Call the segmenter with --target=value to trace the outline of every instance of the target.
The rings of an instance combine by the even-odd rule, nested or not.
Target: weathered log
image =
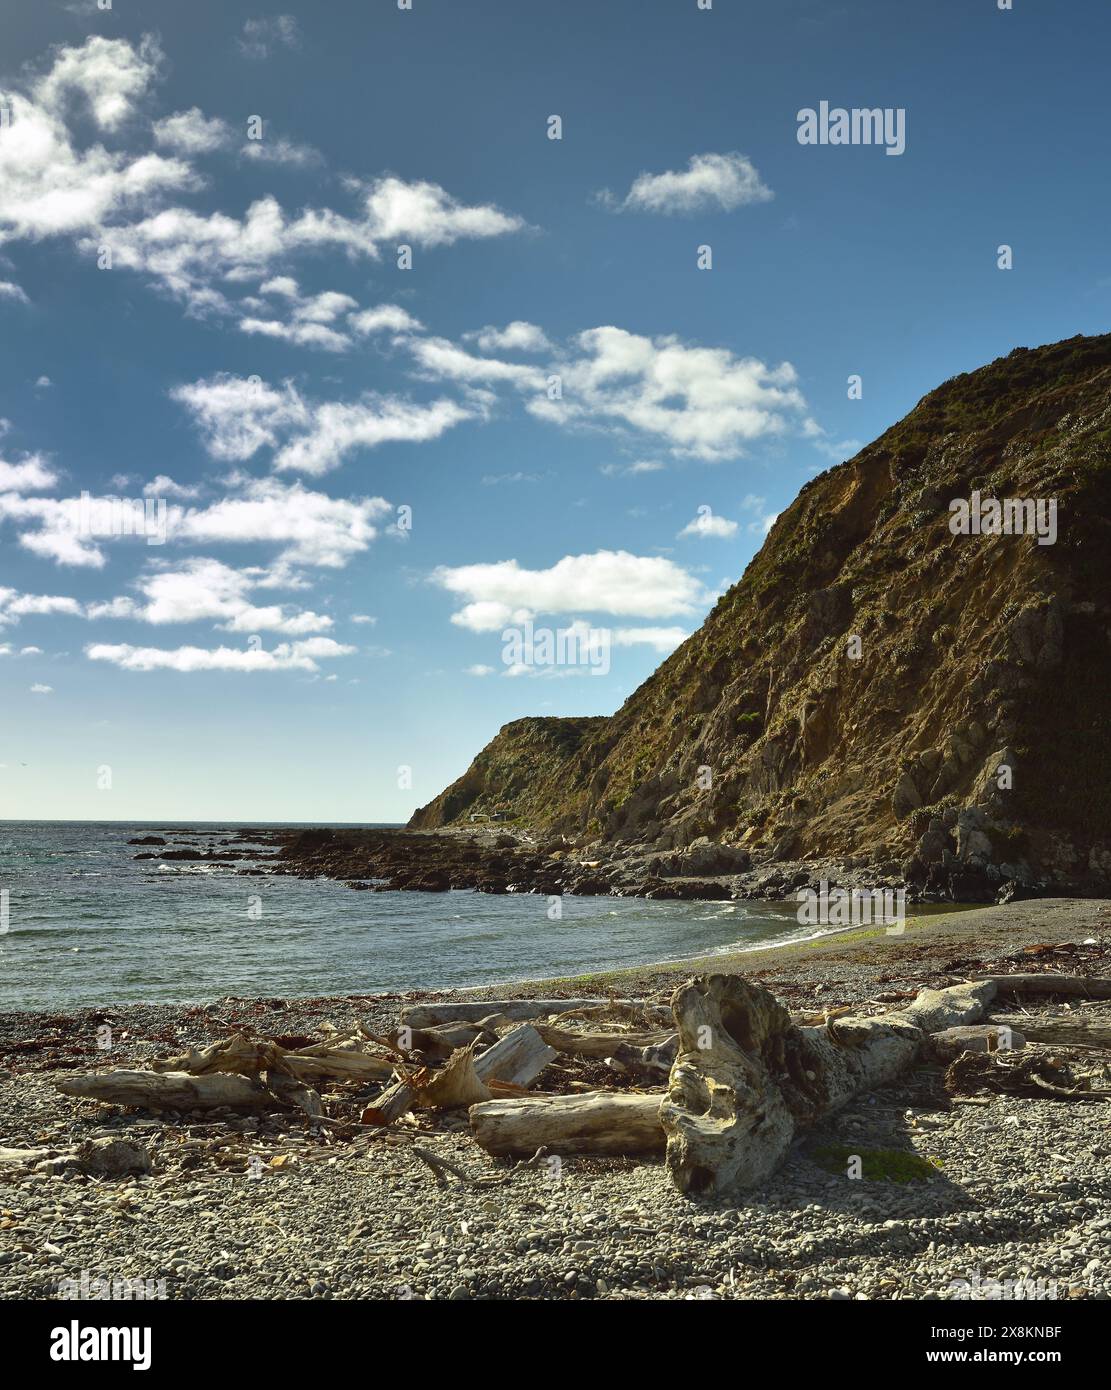
[[[662,1152],[665,1138],[658,1116],[662,1093],[612,1093],[598,1091],[569,1096],[519,1098],[489,1101],[471,1106],[469,1116],[472,1133],[479,1146],[494,1156],[531,1156],[543,1146],[556,1155],[584,1153],[618,1155]]]
[[[43,1147],[28,1149],[0,1149],[0,1164],[35,1164],[39,1171],[60,1171],[71,1168],[98,1176],[119,1176],[127,1174],[150,1172],[152,1165],[150,1155],[146,1149],[125,1139],[108,1135],[59,1150]]]
[[[154,1060],[151,1065],[155,1073],[183,1072],[193,1075],[224,1073],[255,1076],[262,1071],[282,1071],[303,1082],[319,1079],[381,1081],[392,1075],[393,1064],[390,1060],[356,1048],[338,1045],[336,1040],[313,1045],[298,1051],[288,1051],[275,1043],[264,1039],[253,1039],[239,1033],[200,1049],[191,1049],[178,1056]]]
[[[1086,1015],[1082,1010],[1070,1014],[1056,1015],[992,1014],[990,1025],[1020,1030],[1031,1042],[1105,1049],[1111,1049],[1111,1013]]]
[[[390,1041],[397,1046],[404,1040],[408,1051],[420,1052],[423,1056],[434,1059],[446,1058],[456,1049],[469,1046],[479,1040],[494,1042],[497,1038],[497,1033],[483,1022],[447,1024],[427,1029],[396,1028],[389,1036]]]
[[[666,1043],[670,1037],[678,1036],[673,1032],[607,1033],[600,1032],[581,1033],[551,1025],[541,1023],[536,1025],[536,1030],[546,1043],[562,1054],[584,1057],[608,1057],[621,1047],[646,1048]]]
[[[538,1029],[528,1024],[523,1024],[506,1032],[498,1041],[475,1058],[474,1067],[476,1076],[482,1081],[498,1080],[521,1086],[531,1086],[543,1069],[559,1054],[545,1042]]]
[[[994,981],[999,995],[1047,994],[1094,999],[1111,999],[1111,979],[1106,978],[1062,975],[1047,972],[1009,975],[976,975],[971,978],[981,981]]]
[[[824,1028],[795,1027],[783,1005],[763,986],[736,975],[715,974],[694,979],[676,989],[672,1002],[681,1044],[661,1109],[661,1120],[667,1135],[667,1164],[676,1187],[687,1193],[734,1190],[755,1185],[779,1165],[798,1131],[837,1111],[857,1094],[892,1081],[920,1055],[927,1033],[977,1021],[996,990],[990,981],[921,992],[909,1007],[879,1016],[842,1018]]]
[[[115,1105],[185,1111],[225,1106],[237,1109],[256,1109],[275,1105],[275,1096],[257,1080],[236,1074],[218,1072],[199,1076],[179,1072],[159,1073],[135,1070],[117,1070],[109,1073],[69,1074],[55,1081],[54,1086],[63,1094]]]
[[[40,1147],[25,1149],[2,1147],[0,1151],[0,1165],[16,1165],[37,1162],[47,1157],[55,1151],[47,1147]]]
[[[495,1014],[504,1020],[521,1021],[548,1017],[572,1010],[607,1004],[606,1000],[596,999],[548,999],[544,1000],[522,999],[494,1001],[455,1001],[408,1006],[401,1011],[400,1022],[414,1029],[425,1029],[448,1023],[479,1022]]]
[[[1010,1025],[1004,1023],[962,1026],[946,1029],[930,1036],[931,1052],[935,1060],[948,1063],[965,1051],[985,1053],[997,1051],[1018,1050],[1025,1046],[1025,1036]]]

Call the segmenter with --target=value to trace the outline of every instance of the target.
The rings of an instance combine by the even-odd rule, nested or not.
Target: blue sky
[[[0,313],[0,817],[397,821],[439,792],[505,721],[527,714],[606,714],[616,708],[741,573],[774,516],[809,478],[883,431],[940,381],[1018,347],[1106,330],[1111,284],[1104,92],[1111,19],[1102,0],[997,9],[996,0],[741,3],[449,0],[366,4],[115,3],[77,3],[6,7],[0,31]],[[584,624],[610,635],[608,670],[509,667],[502,632],[528,620],[538,629]],[[905,111],[906,148],[799,144],[797,112],[820,104]],[[85,493],[164,505],[167,538],[82,534],[72,501]],[[999,246],[1013,247],[1014,269],[997,268]]]

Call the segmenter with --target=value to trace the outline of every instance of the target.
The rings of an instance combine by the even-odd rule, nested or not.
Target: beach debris
[[[1111,979],[1085,976],[1068,976],[1051,972],[1002,975],[973,975],[972,979],[993,981],[1000,995],[1027,994],[1078,996],[1089,999],[1111,999]]]
[[[1108,980],[1048,974],[986,977],[913,993],[899,989],[861,1003],[794,1012],[759,982],[740,975],[704,974],[679,985],[666,1005],[659,998],[473,1001],[403,1006],[397,1026],[377,1032],[356,1018],[349,1026],[319,1025],[319,1035],[260,1036],[239,1019],[221,1021],[229,1036],[127,1069],[58,1075],[54,1084],[63,1094],[108,1105],[154,1111],[159,1118],[134,1122],[158,1134],[151,1152],[114,1136],[71,1148],[0,1149],[0,1165],[13,1179],[28,1168],[47,1175],[145,1173],[171,1153],[180,1165],[252,1166],[259,1171],[289,1173],[300,1164],[365,1158],[378,1148],[408,1148],[439,1184],[510,1181],[511,1170],[474,1173],[412,1143],[463,1128],[488,1155],[557,1163],[565,1155],[637,1158],[663,1154],[675,1188],[690,1195],[744,1190],[773,1173],[800,1132],[825,1122],[855,1097],[886,1085],[919,1064],[947,1064],[946,1084],[955,1102],[989,1103],[993,1093],[1098,1100],[1110,1097],[1111,1073],[1083,1067],[1111,1044],[1111,1008],[1101,1003]],[[1082,1062],[1063,1062],[1046,1047],[1081,1050]],[[991,1012],[997,995],[1007,997],[1014,1012]]]
[[[202,1049],[191,1049],[185,1054],[152,1062],[152,1068],[158,1072],[185,1072],[194,1076],[224,1073],[252,1076],[264,1072],[279,1071],[303,1081],[324,1079],[339,1080],[384,1080],[393,1073],[393,1059],[366,1051],[357,1028],[345,1033],[335,1033],[325,1041],[287,1050],[274,1040],[254,1038],[242,1031]]]
[[[974,1095],[978,1093],[1002,1093],[1031,1098],[1091,1101],[1111,1101],[1111,1068],[1106,1063],[1088,1071],[1072,1060],[1040,1052],[1024,1052],[1020,1054],[997,1051],[989,1054],[964,1052],[950,1064],[945,1075],[945,1088],[952,1095]]]
[[[621,1047],[644,1049],[663,1046],[679,1037],[673,1028],[667,1032],[659,1031],[648,1033],[581,1032],[546,1024],[536,1024],[536,1030],[545,1043],[558,1052],[573,1056],[605,1058]]]
[[[995,1022],[987,1024],[960,1026],[943,1030],[930,1036],[931,1051],[935,1060],[947,1063],[965,1051],[988,1053],[1000,1050],[1017,1050],[1026,1046],[1026,1036],[1006,1022]]]
[[[993,1014],[989,1024],[994,1027],[1004,1027],[1021,1032],[1031,1042],[1111,1050],[1111,1011],[1081,1008],[1059,1013],[1044,1013],[1036,1015],[1027,1013],[1007,1014]]]
[[[400,1024],[415,1029],[425,1029],[444,1024],[480,1022],[495,1014],[500,1020],[521,1021],[565,1015],[569,1011],[608,1006],[609,1000],[595,998],[591,999],[517,999],[493,1001],[451,1001],[407,1006],[401,1011]]]
[[[659,1115],[667,1135],[667,1165],[676,1188],[691,1195],[745,1189],[765,1179],[783,1160],[797,1132],[836,1112],[857,1094],[889,1083],[921,1056],[928,1033],[978,1021],[996,992],[991,981],[922,991],[911,1004],[881,1016],[842,1017],[821,1028],[795,1027],[784,1005],[762,985],[738,975],[715,974],[697,977],[676,989],[672,1001],[681,1044]]]
[[[234,1109],[260,1109],[276,1103],[273,1093],[257,1079],[236,1074],[214,1073],[195,1076],[183,1071],[157,1072],[120,1069],[105,1073],[69,1074],[54,1081],[55,1088],[64,1094],[101,1103],[147,1109],[187,1111],[226,1107]]]
[[[663,1152],[665,1138],[659,1115],[663,1092],[641,1093],[595,1091],[573,1096],[536,1096],[490,1101],[472,1106],[469,1112],[471,1131],[478,1145],[493,1156],[534,1156],[539,1148],[547,1148],[556,1156],[564,1154],[632,1155]]]
[[[521,1024],[507,1031],[498,1041],[476,1056],[473,1043],[453,1053],[440,1071],[425,1068],[402,1076],[401,1080],[383,1092],[363,1113],[363,1122],[380,1125],[393,1123],[411,1108],[445,1108],[467,1105],[491,1099],[496,1083],[521,1089],[530,1086],[557,1054],[530,1024]]]
[[[24,1149],[0,1148],[0,1164],[25,1166],[30,1164],[36,1173],[60,1174],[68,1170],[81,1172],[98,1177],[111,1177],[149,1173],[152,1168],[151,1156],[147,1149],[128,1140],[112,1137],[99,1137],[62,1149],[43,1147]]]

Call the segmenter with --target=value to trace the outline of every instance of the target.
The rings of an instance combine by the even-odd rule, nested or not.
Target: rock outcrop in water
[[[815,477],[780,516],[761,550],[702,625],[609,719],[521,719],[505,726],[458,781],[412,817],[411,828],[438,828],[497,811],[532,828],[597,844],[602,855],[630,845],[672,852],[702,838],[742,848],[761,864],[842,856],[952,898],[984,897],[1050,882],[1083,890],[1111,878],[1111,336],[1103,335],[1015,353],[933,390],[909,415],[852,459]],[[956,533],[963,501],[972,517],[967,534]]]

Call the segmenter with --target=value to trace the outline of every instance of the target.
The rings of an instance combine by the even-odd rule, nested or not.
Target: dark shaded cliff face
[[[779,518],[758,555],[697,631],[609,719],[521,720],[506,726],[451,788],[414,816],[411,825],[429,827],[466,819],[472,810],[504,810],[531,825],[602,840],[637,839],[668,849],[701,836],[743,844],[765,858],[817,858],[833,854],[904,860],[913,874],[945,854],[962,862],[1029,865],[1039,873],[1111,873],[1111,335],[1024,350],[946,383],[855,458],[814,478]],[[976,493],[984,499],[1056,502],[1056,543],[1042,544],[1031,534],[953,534],[950,503]]]

